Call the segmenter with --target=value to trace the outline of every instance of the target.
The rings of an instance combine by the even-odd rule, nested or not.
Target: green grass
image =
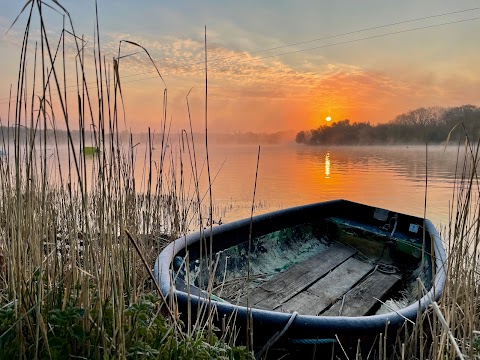
[[[125,308],[123,314],[124,322],[121,328],[123,340],[121,343],[115,340],[119,334],[115,334],[115,309],[111,302],[103,307],[102,324],[95,323],[93,319],[99,317],[95,310],[82,307],[69,299],[64,306],[60,303],[50,309],[40,308],[45,324],[48,343],[40,340],[37,349],[35,345],[35,337],[28,333],[28,328],[24,329],[23,340],[25,347],[23,356],[28,359],[36,357],[43,359],[64,359],[73,357],[84,358],[116,358],[121,357],[133,359],[207,359],[211,358],[226,359],[248,359],[249,355],[245,348],[228,346],[214,335],[209,336],[205,333],[199,331],[189,336],[179,336],[174,327],[160,311],[162,300],[152,294],[144,294],[134,303]],[[15,328],[18,321],[15,315],[14,305],[2,307],[0,314],[2,339],[0,345],[0,358],[17,358],[21,347],[19,336]],[[34,317],[28,317],[30,321],[34,324]],[[91,326],[86,328],[85,324],[90,322]]]

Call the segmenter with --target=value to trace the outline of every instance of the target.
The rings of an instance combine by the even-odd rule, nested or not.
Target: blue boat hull
[[[439,298],[443,290],[446,272],[445,268],[446,258],[442,242],[431,221],[398,213],[398,222],[394,231],[401,233],[412,232],[412,227],[419,226],[413,237],[417,247],[423,247],[426,253],[435,252],[430,261],[434,270],[428,294],[400,310],[378,315],[350,317],[344,316],[317,316],[285,313],[241,306],[212,299],[199,290],[195,292],[196,287],[183,287],[177,283],[173,287],[172,278],[175,259],[184,256],[188,252],[190,261],[200,257],[203,249],[203,254],[211,248],[214,253],[245,242],[251,234],[253,241],[264,235],[289,227],[333,217],[344,219],[354,224],[365,224],[366,232],[371,225],[375,230],[385,211],[368,206],[344,200],[331,201],[286,209],[218,226],[177,239],[164,249],[156,260],[154,274],[163,294],[174,302],[186,322],[188,315],[194,322],[201,309],[215,309],[215,317],[220,325],[223,319],[235,319],[236,328],[245,328],[248,320],[253,326],[253,336],[257,344],[263,344],[288,326],[282,338],[292,344],[320,342],[324,340],[328,342],[338,336],[342,339],[364,339],[385,331],[386,323],[389,329],[399,328],[408,319],[415,321],[419,308],[423,310],[433,301]],[[241,330],[240,339],[244,337]]]

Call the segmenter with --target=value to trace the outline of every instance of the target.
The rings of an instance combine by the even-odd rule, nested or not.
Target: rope
[[[259,359],[268,348],[274,345],[285,333],[293,322],[296,317],[298,314],[295,310],[291,315],[289,320],[281,332],[279,334],[278,332],[273,335],[262,348],[260,351],[255,354],[255,359]]]
[[[376,268],[379,272],[386,274],[394,274],[398,272],[399,271],[398,267],[394,266],[395,265],[379,263]]]
[[[289,342],[293,344],[312,345],[317,345],[332,344],[336,342],[336,339],[332,338],[325,338],[321,339],[289,339]]]
[[[392,217],[391,221],[393,219],[395,219],[395,223],[392,231],[390,235],[390,237],[394,237],[393,236],[396,230],[398,222],[398,214],[396,214]]]

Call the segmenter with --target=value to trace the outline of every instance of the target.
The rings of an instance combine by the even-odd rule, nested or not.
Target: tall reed
[[[384,337],[380,336],[377,349],[373,348],[367,355],[363,354],[363,358],[376,359],[480,359],[480,304],[479,300],[480,286],[479,252],[480,236],[480,191],[478,176],[480,141],[473,142],[467,137],[464,144],[458,146],[456,175],[452,190],[452,200],[450,208],[450,220],[448,226],[441,232],[447,251],[447,261],[444,265],[447,270],[445,286],[441,298],[422,313],[419,312],[415,323],[405,322],[404,326],[395,334],[391,333]],[[428,292],[418,278],[418,287],[419,299]],[[392,345],[387,347],[386,343],[392,343],[392,336],[396,336]],[[362,354],[358,352],[355,357],[362,358]]]
[[[184,152],[174,155],[167,125],[167,89],[159,70],[143,45],[124,40],[120,42],[118,54],[110,67],[102,53],[98,10],[96,16],[93,57],[93,64],[87,63],[84,37],[76,34],[68,11],[56,1],[50,7],[39,0],[30,0],[21,11],[27,17],[19,61],[19,73],[13,105],[1,134],[2,148],[9,155],[0,159],[0,358],[15,357],[27,359],[76,357],[85,358],[184,358],[199,357],[246,358],[251,355],[242,348],[236,348],[219,341],[211,331],[204,332],[202,326],[186,333],[175,309],[161,297],[151,273],[155,257],[170,240],[186,233],[201,210],[196,160],[184,169]],[[121,83],[122,46],[138,46],[151,61],[164,87],[161,98],[163,105],[161,124],[162,130],[159,166],[155,169],[154,138],[150,130],[143,161],[143,180],[139,184],[136,172],[138,151],[131,133],[126,140],[121,137],[121,123],[126,124]],[[57,39],[46,29],[44,12],[52,9],[64,15],[63,28]],[[190,195],[184,185],[186,170],[193,174],[195,191]],[[40,37],[32,49],[31,37],[38,22]],[[66,128],[67,148],[60,146],[61,127]],[[89,143],[100,151],[91,156],[82,151]],[[73,98],[66,92],[73,78],[75,91]],[[95,87],[90,84],[87,68],[93,69]],[[193,146],[193,138],[181,137],[180,146],[186,139]],[[73,56],[65,43],[74,44]],[[179,161],[182,170],[175,169]]]

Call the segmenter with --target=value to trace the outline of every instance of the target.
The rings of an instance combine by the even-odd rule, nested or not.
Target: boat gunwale
[[[254,227],[277,217],[282,217],[301,212],[307,212],[319,208],[337,206],[360,205],[372,208],[376,207],[344,200],[333,200],[329,201],[297,206],[268,213],[224,224],[214,228],[196,232],[177,239],[168,245],[158,256],[154,268],[154,274],[162,292],[165,297],[173,295],[172,288],[178,303],[190,301],[192,308],[200,303],[215,306],[219,314],[231,314],[236,313],[237,318],[245,319],[251,314],[255,323],[261,323],[271,327],[276,326],[283,327],[290,319],[293,314],[242,306],[204,298],[178,290],[172,287],[170,270],[172,262],[176,255],[189,246],[193,245],[203,238],[208,239],[236,229],[247,227],[252,222]],[[419,308],[419,301],[415,301],[402,309],[378,315],[371,315],[351,317],[345,316],[338,316],[306,315],[298,314],[290,326],[290,329],[300,329],[317,333],[356,332],[368,332],[384,330],[387,322],[392,326],[400,326],[405,322],[405,318],[412,320],[416,318]],[[434,301],[438,300],[443,290],[446,277],[446,255],[442,241],[436,229],[429,219],[415,218],[424,221],[426,231],[434,242],[435,260],[435,277],[427,294],[420,299],[420,305],[422,312]]]

